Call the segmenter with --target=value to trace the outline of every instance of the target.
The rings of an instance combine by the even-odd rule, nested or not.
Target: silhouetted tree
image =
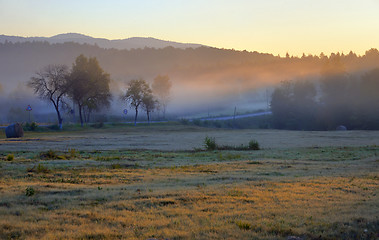
[[[161,106],[162,106],[163,118],[165,118],[166,110],[168,103],[170,100],[170,93],[172,85],[172,84],[168,76],[166,75],[163,76],[159,75],[154,79],[152,86],[153,91],[155,95],[156,95]]]
[[[316,91],[314,84],[312,82],[304,80],[299,80],[295,82],[291,81],[285,81],[277,88],[275,90],[272,95],[271,105],[271,109],[273,113],[273,122],[275,127],[279,128],[299,130],[310,130],[316,128],[315,123],[315,118],[317,110],[317,105],[315,101]]]
[[[64,104],[64,96],[68,93],[70,86],[68,79],[69,72],[67,66],[63,65],[48,65],[41,70],[36,72],[36,76],[32,77],[28,83],[29,87],[33,88],[34,91],[40,98],[51,102],[54,106],[58,119],[59,128],[62,129],[62,125],[63,119],[62,119],[60,111]]]
[[[286,128],[293,117],[294,113],[292,109],[293,96],[292,83],[288,81],[283,81],[280,86],[275,89],[272,95],[271,100],[271,105],[270,103],[272,114],[273,112],[273,121],[274,127],[281,129]]]
[[[350,119],[353,128],[362,129],[379,129],[379,108],[377,107],[379,102],[379,67],[364,74],[356,83],[351,89],[351,98],[355,100],[350,102],[353,106],[353,113]]]
[[[335,54],[332,54],[329,60],[325,62],[321,70],[321,79],[320,83],[321,91],[321,102],[322,120],[326,125],[325,127],[328,129],[335,129],[339,125],[347,125],[348,120],[350,113],[350,105],[348,99],[350,99],[350,95],[348,91],[348,87],[350,83],[348,74],[346,73],[346,69],[342,61],[339,53]]]
[[[158,105],[158,101],[157,101],[152,93],[151,89],[149,88],[145,93],[142,100],[142,108],[146,111],[148,123],[150,123],[150,113],[154,111],[157,107]]]
[[[316,97],[317,93],[314,83],[308,80],[299,80],[294,82],[293,89],[293,97],[294,109],[295,107],[294,113],[296,120],[297,124],[296,129],[301,130],[314,130],[317,128],[316,123],[316,116],[318,112],[318,106],[316,101]]]
[[[71,85],[70,94],[73,100],[78,106],[80,121],[83,127],[83,111],[87,111],[87,120],[89,120],[89,115],[92,111],[97,110],[104,106],[109,106],[110,104],[111,96],[109,87],[110,79],[110,75],[103,70],[100,66],[96,58],[91,58],[87,59],[84,55],[79,55],[76,59],[71,72],[70,79]]]
[[[138,114],[138,110],[141,104],[143,104],[144,98],[150,94],[151,94],[151,90],[149,86],[145,80],[141,79],[134,79],[136,80],[132,80],[129,82],[129,86],[127,90],[125,95],[121,97],[124,100],[132,107],[135,109],[135,116],[134,125],[136,125]]]

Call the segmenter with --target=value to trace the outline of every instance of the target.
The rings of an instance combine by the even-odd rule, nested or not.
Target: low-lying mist
[[[284,80],[304,80],[318,82],[327,75],[332,75],[336,72],[343,72],[352,77],[360,76],[372,69],[379,66],[379,53],[376,49],[368,50],[364,56],[358,56],[353,53],[346,55],[337,53],[330,56],[304,56],[300,58],[288,56],[284,58],[253,52],[243,52],[202,47],[195,49],[177,49],[170,47],[162,49],[154,49],[150,48],[127,50],[103,49],[96,46],[84,45],[73,43],[53,44],[34,42],[24,43],[6,43],[0,44],[0,107],[2,112],[0,119],[1,123],[20,122],[25,122],[29,120],[29,113],[25,110],[27,105],[31,105],[33,109],[30,114],[33,121],[44,122],[56,122],[56,116],[53,106],[48,102],[40,100],[34,95],[32,90],[26,86],[26,82],[40,69],[49,64],[64,64],[71,67],[76,57],[81,53],[87,56],[97,58],[101,67],[111,75],[110,89],[112,94],[112,102],[109,108],[100,110],[92,116],[92,121],[123,121],[133,119],[133,109],[120,99],[120,95],[125,94],[129,80],[141,78],[152,84],[154,78],[160,74],[168,75],[172,84],[166,118],[184,118],[226,115],[233,115],[235,107],[238,114],[260,110],[268,110],[273,90]],[[72,101],[67,99],[68,106],[64,113],[64,122],[78,121],[77,116],[71,114]],[[163,118],[161,111],[157,110],[152,114],[153,120],[158,120]],[[145,118],[145,114],[141,108],[139,115],[141,120]],[[123,109],[128,109],[128,115],[123,114]]]

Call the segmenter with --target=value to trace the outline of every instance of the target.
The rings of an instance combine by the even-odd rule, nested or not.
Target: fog
[[[319,81],[327,76],[332,76],[337,72],[345,72],[348,77],[360,76],[379,66],[379,54],[376,49],[368,50],[364,56],[357,56],[353,53],[345,55],[339,53],[326,56],[281,57],[253,52],[227,50],[203,47],[195,49],[177,49],[170,47],[162,49],[156,49],[150,48],[126,50],[104,49],[86,44],[68,43],[53,44],[36,42],[14,43],[0,43],[0,103],[1,113],[0,122],[7,123],[16,121],[23,122],[28,121],[28,114],[25,110],[28,104],[32,106],[31,117],[33,121],[44,122],[56,122],[56,117],[54,109],[50,103],[41,100],[36,97],[31,89],[26,86],[26,82],[40,69],[49,64],[65,64],[71,67],[76,57],[80,54],[98,59],[101,67],[110,74],[112,80],[110,86],[113,97],[113,101],[109,109],[104,109],[93,115],[92,121],[122,121],[126,119],[122,112],[125,108],[129,109],[128,119],[132,119],[133,111],[119,98],[126,90],[128,81],[137,78],[143,78],[150,84],[157,75],[168,75],[172,84],[170,99],[167,109],[167,117],[176,119],[207,116],[232,115],[236,107],[238,113],[252,112],[258,110],[267,110],[274,89],[283,81],[305,79],[315,81]],[[68,108],[64,117],[64,122],[74,121],[76,117],[71,115]],[[162,118],[162,114],[155,112],[152,116],[154,121]],[[140,120],[145,117],[141,109]],[[344,79],[340,85],[349,84]]]

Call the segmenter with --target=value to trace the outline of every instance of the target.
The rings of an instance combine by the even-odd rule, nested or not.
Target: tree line
[[[91,113],[110,106],[112,99],[109,86],[110,82],[110,75],[102,69],[96,58],[88,58],[83,55],[79,55],[76,59],[71,69],[65,65],[57,65],[51,64],[46,66],[35,74],[28,82],[28,86],[32,88],[38,97],[51,103],[56,111],[59,128],[62,129],[63,120],[62,115],[62,111],[69,110],[73,113],[74,109],[71,109],[68,103],[69,99],[77,106],[81,127],[85,122],[89,122]],[[171,83],[168,76],[159,76],[154,79],[152,89],[146,81],[142,79],[133,80],[129,82],[129,86],[125,94],[119,97],[136,110],[135,119],[135,125],[137,121],[138,111],[141,106],[146,111],[149,122],[151,112],[162,107],[165,112],[169,99],[169,95],[171,87]]]
[[[330,69],[325,69],[318,81],[304,80],[282,82],[280,86],[276,88],[272,95],[271,104],[271,108],[273,115],[273,127],[281,129],[306,130],[334,130],[339,126],[344,126],[348,129],[379,129],[379,67],[359,75],[352,76],[343,71]]]

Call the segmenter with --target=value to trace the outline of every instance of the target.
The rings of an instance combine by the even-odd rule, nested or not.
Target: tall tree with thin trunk
[[[41,70],[36,72],[36,76],[32,77],[28,83],[29,88],[30,86],[34,91],[40,98],[51,102],[54,106],[58,119],[59,128],[62,129],[62,124],[63,120],[60,111],[64,104],[64,96],[68,93],[70,86],[68,79],[69,72],[67,65],[48,65]]]
[[[147,116],[148,124],[150,124],[150,116],[151,112],[153,112],[156,108],[158,104],[158,101],[157,101],[152,93],[152,90],[149,88],[147,92],[145,93],[143,98],[142,101],[142,107],[146,112]]]
[[[163,118],[165,118],[165,117],[167,106],[170,100],[170,93],[172,85],[172,84],[168,76],[169,75],[158,75],[154,80],[152,84],[152,88],[153,92],[157,97],[160,104],[162,106]]]
[[[143,104],[143,101],[145,97],[146,96],[150,93],[151,95],[151,90],[149,86],[145,80],[141,79],[134,79],[136,80],[132,80],[129,82],[129,86],[126,92],[126,94],[121,97],[124,100],[133,108],[135,109],[135,116],[134,125],[136,125],[138,114],[139,107]]]

